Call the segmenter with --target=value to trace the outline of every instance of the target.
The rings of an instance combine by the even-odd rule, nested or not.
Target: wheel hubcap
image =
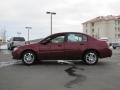
[[[28,64],[29,64],[33,63],[35,58],[33,54],[31,53],[26,53],[24,56],[24,62]]]
[[[86,62],[89,62],[87,63],[92,64],[96,62],[97,58],[96,54],[91,52],[92,53],[88,53],[86,56]]]

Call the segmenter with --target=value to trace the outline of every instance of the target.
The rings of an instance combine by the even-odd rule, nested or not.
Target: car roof
[[[53,35],[66,34],[71,34],[69,33],[77,34],[81,34],[86,35],[92,37],[90,35],[80,32],[61,32],[52,34]],[[50,36],[51,36],[51,35],[50,34]]]
[[[73,34],[71,33],[76,34],[81,34],[86,35],[91,38],[95,39],[97,39],[87,34],[80,32],[58,32],[60,33],[55,33],[51,35],[48,36],[52,36],[62,34]]]

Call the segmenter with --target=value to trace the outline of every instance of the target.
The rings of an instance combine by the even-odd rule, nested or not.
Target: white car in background
[[[12,37],[11,39],[10,37],[10,41],[9,39],[7,43],[8,50],[11,50],[18,46],[25,45],[26,41],[25,43],[25,38],[23,37]]]

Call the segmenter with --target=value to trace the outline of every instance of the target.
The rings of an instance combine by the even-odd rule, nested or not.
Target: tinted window
[[[87,36],[80,34],[69,34],[68,37],[68,42],[78,42],[87,41]]]
[[[54,38],[49,42],[54,43],[59,43],[64,42],[65,36],[58,36]]]
[[[24,41],[26,40],[22,37],[15,37],[14,36],[13,41]]]
[[[86,35],[82,35],[82,41],[87,41],[87,36]]]

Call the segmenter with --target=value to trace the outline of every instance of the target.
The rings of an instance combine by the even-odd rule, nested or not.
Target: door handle
[[[85,45],[83,43],[79,45]]]
[[[58,45],[58,47],[61,47],[63,45]]]

